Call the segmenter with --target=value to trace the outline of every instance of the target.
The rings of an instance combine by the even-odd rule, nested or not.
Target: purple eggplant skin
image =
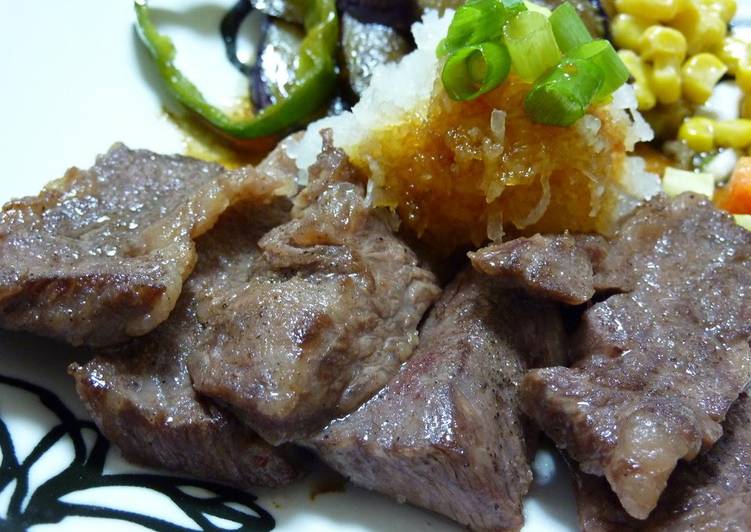
[[[411,25],[418,20],[420,10],[415,0],[337,0],[337,6],[342,14],[348,14],[364,24],[378,24],[392,28],[409,39]]]
[[[353,94],[358,99],[370,82],[374,69],[381,64],[397,61],[412,50],[412,43],[391,27],[375,23],[364,23],[346,13],[341,16],[341,35],[342,73],[347,80]]]
[[[304,35],[304,31],[301,26],[271,17],[266,17],[262,24],[261,37],[258,48],[256,61],[249,71],[250,95],[255,108],[260,110],[286,97],[288,88],[296,82],[294,64]]]

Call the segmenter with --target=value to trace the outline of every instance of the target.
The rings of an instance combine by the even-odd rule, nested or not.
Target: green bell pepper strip
[[[335,0],[307,0],[304,25],[306,34],[301,43],[295,81],[290,88],[287,97],[280,100],[251,117],[234,117],[209,104],[195,85],[176,68],[174,61],[176,50],[171,39],[159,33],[152,21],[146,0],[135,0],[138,33],[156,65],[160,75],[172,95],[186,107],[197,114],[221,132],[238,139],[253,139],[279,133],[297,124],[323,107],[332,97],[335,87],[337,74],[334,60],[338,39],[339,27]]]

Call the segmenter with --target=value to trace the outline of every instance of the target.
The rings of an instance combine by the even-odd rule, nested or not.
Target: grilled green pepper
[[[339,31],[335,0],[306,0],[304,27],[306,33],[301,43],[298,63],[295,73],[295,82],[289,89],[287,97],[276,102],[253,116],[234,117],[209,104],[195,85],[176,68],[174,61],[176,51],[172,40],[159,33],[151,19],[146,0],[135,0],[138,34],[156,64],[160,75],[172,95],[186,107],[197,114],[219,131],[236,139],[253,139],[280,133],[299,123],[321,108],[330,100],[335,89],[336,77],[335,55]]]

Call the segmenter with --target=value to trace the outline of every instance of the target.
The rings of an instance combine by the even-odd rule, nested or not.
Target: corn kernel
[[[751,43],[736,36],[728,36],[723,41],[722,45],[716,49],[715,53],[726,65],[730,74],[734,76],[741,61],[751,59]]]
[[[685,57],[687,48],[687,43],[685,37],[676,29],[658,25],[653,25],[646,29],[639,42],[639,49],[643,60],[651,60],[660,57],[671,57],[678,62],[682,62]]]
[[[727,25],[718,14],[705,5],[694,2],[688,2],[685,9],[680,11],[676,17],[668,23],[681,32],[687,40],[688,54],[693,55],[703,51],[720,47],[727,34]]]
[[[737,120],[720,121],[715,124],[715,140],[716,144],[722,147],[729,147],[739,149],[751,146],[751,120],[747,119],[735,119]]]
[[[751,94],[751,58],[747,58],[740,62],[736,71],[736,82],[741,89],[746,95]]]
[[[622,13],[617,15],[613,20],[611,24],[611,33],[615,43],[618,48],[626,48],[635,50],[639,49],[639,43],[642,35],[651,23],[629,14]]]
[[[709,118],[701,117],[690,117],[685,120],[679,129],[678,138],[686,142],[691,149],[697,152],[708,152],[714,150],[715,144],[714,145],[715,122]]]
[[[677,15],[681,0],[615,0],[616,10],[621,13],[626,13],[637,17],[646,18],[651,20],[666,21],[670,20]]]
[[[700,53],[689,58],[684,64],[681,70],[681,75],[683,87],[683,92],[687,99],[694,103],[701,104],[705,102],[710,96],[714,87],[728,69],[717,57],[712,54],[706,53]]]
[[[651,69],[635,52],[628,50],[620,50],[618,54],[635,82],[634,86],[639,109],[642,110],[648,110],[652,108],[656,105],[656,97],[652,91],[649,84],[649,79],[651,76]]]
[[[725,23],[729,23],[735,15],[737,10],[737,4],[736,0],[702,0],[702,3],[718,14]]]
[[[654,63],[650,79],[650,86],[659,103],[664,104],[670,104],[675,103],[680,100],[681,96],[682,83],[680,69],[680,62],[671,59],[656,58]]]
[[[747,95],[742,99],[741,110],[741,118],[751,119],[751,95]]]

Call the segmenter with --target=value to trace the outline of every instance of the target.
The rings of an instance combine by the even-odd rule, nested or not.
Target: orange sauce
[[[178,114],[165,109],[164,112],[166,116],[180,131],[183,138],[184,154],[202,160],[219,163],[230,168],[237,168],[247,165],[257,165],[271,150],[279,139],[271,138],[255,139],[251,141],[242,141],[228,138],[210,127],[200,119],[188,113],[184,114]]]
[[[635,154],[643,158],[645,162],[645,166],[646,170],[659,176],[663,175],[667,167],[671,166],[675,166],[675,162],[671,159],[660,152],[651,145],[646,143],[639,143],[635,149]]]
[[[617,179],[620,174],[625,156],[624,129],[608,112],[596,108],[592,112],[601,123],[595,139],[599,139],[599,151],[592,146],[593,137],[583,134],[580,127],[564,128],[537,124],[530,121],[522,105],[530,85],[512,77],[497,89],[471,102],[454,102],[441,90],[436,90],[426,118],[415,118],[373,133],[351,152],[352,159],[377,184],[373,204],[395,208],[407,227],[434,245],[447,251],[464,244],[478,245],[487,240],[489,226],[512,225],[526,233],[571,230],[608,232],[608,223],[602,214],[609,200],[604,184]],[[505,134],[490,126],[493,110],[505,111]],[[549,203],[544,197],[549,186]]]

